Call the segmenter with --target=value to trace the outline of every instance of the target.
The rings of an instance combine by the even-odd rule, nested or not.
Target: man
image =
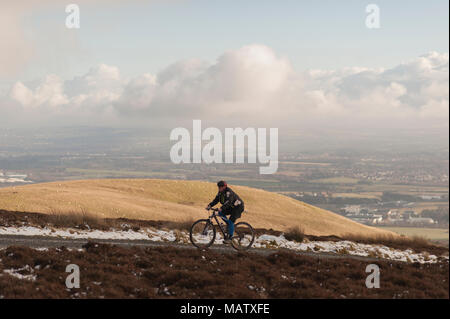
[[[219,211],[219,215],[224,218],[227,223],[228,227],[228,237],[224,239],[224,243],[227,244],[231,243],[231,239],[233,235],[234,231],[234,224],[237,219],[241,217],[241,215],[244,210],[244,203],[238,195],[230,189],[225,181],[220,181],[217,183],[218,189],[218,193],[214,200],[206,207],[207,211],[220,202],[222,205]],[[226,218],[226,215],[230,215],[230,218]]]

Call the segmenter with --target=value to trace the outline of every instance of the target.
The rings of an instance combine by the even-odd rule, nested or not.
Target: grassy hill
[[[207,213],[203,208],[215,197],[217,190],[216,185],[208,182],[147,179],[103,179],[101,180],[85,180],[45,183],[0,189],[0,209],[12,211],[50,213],[64,213],[85,211],[91,214],[106,218],[117,218],[124,217],[134,219],[182,221],[207,217]],[[386,231],[360,224],[326,210],[306,204],[283,195],[243,186],[231,186],[241,197],[245,202],[246,210],[241,219],[250,222],[254,227],[279,230],[284,231],[293,226],[301,226],[308,235],[335,235],[340,236],[348,234],[370,236],[374,235],[393,234]]]

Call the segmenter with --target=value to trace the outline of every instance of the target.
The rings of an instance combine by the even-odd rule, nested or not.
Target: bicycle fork
[[[209,229],[210,224],[208,223],[207,222],[201,234],[204,236],[206,236]]]

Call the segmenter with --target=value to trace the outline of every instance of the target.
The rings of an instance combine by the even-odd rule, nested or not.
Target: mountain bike
[[[195,247],[202,249],[210,247],[215,242],[217,230],[221,232],[225,239],[229,231],[227,231],[228,225],[226,224],[227,218],[223,217],[218,214],[219,209],[215,208],[212,208],[213,213],[206,219],[200,219],[193,223],[190,232],[190,240]],[[231,246],[237,250],[248,250],[252,245],[255,238],[255,232],[250,224],[243,222],[235,223],[235,231],[231,241]],[[213,224],[215,220],[216,225]]]

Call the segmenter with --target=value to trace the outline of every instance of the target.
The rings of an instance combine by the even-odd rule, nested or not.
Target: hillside
[[[85,180],[45,183],[0,189],[0,209],[11,211],[51,213],[62,213],[86,211],[92,214],[107,218],[118,218],[123,217],[135,219],[181,221],[192,219],[205,218],[207,214],[204,208],[216,194],[217,188],[215,184],[206,182],[147,179],[105,179],[101,180]],[[305,233],[312,235],[334,235],[341,236],[346,234],[363,235],[369,236],[392,233],[357,223],[334,213],[304,203],[283,195],[243,186],[231,186],[245,200],[246,210],[241,219],[251,223],[254,227],[279,230],[283,231],[293,226],[299,225],[304,228]]]

